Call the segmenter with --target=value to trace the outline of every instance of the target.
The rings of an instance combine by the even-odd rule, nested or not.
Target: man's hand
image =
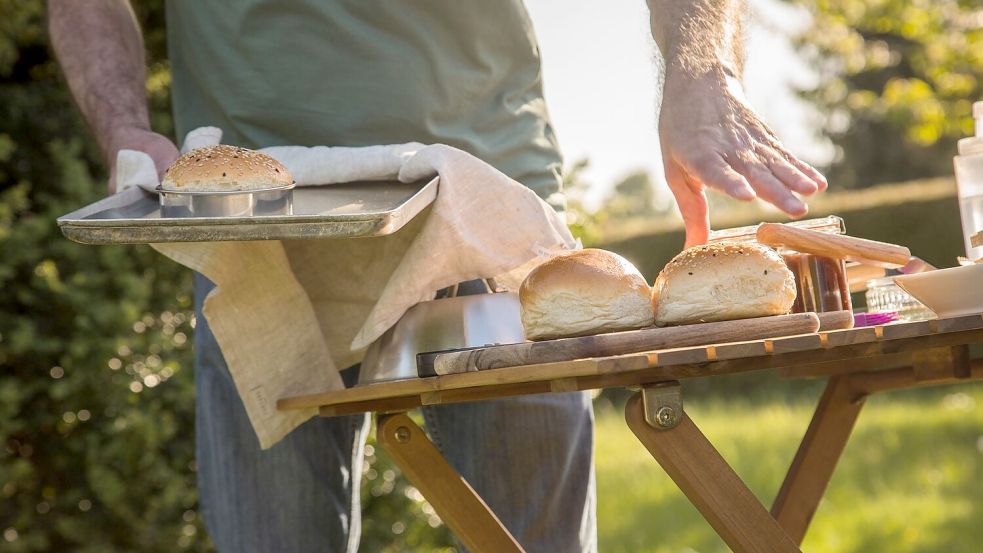
[[[666,177],[683,217],[686,229],[686,248],[705,243],[709,232],[709,214],[705,190],[708,186],[737,199],[748,201],[759,198],[772,204],[791,216],[799,217],[807,213],[807,206],[795,194],[811,195],[828,187],[825,178],[816,170],[789,153],[746,102],[739,81],[722,70],[695,76],[670,70],[666,77],[660,123],[660,134]]]
[[[110,194],[116,192],[116,157],[119,150],[126,149],[141,151],[149,155],[153,160],[159,176],[179,157],[179,151],[170,139],[160,134],[139,127],[124,127],[111,132],[111,137],[108,143],[107,153],[109,157],[110,175],[108,190]]]
[[[52,46],[62,68],[72,93],[102,150],[110,171],[109,193],[115,192],[116,159],[119,149],[131,149],[145,152],[153,159],[159,174],[178,157],[178,150],[170,140],[151,131],[145,94],[146,75],[143,39],[133,11],[128,0],[106,0],[83,2],[72,0],[48,0],[49,34]]]
[[[804,215],[808,208],[795,194],[809,195],[826,188],[826,181],[817,171],[788,153],[770,130],[745,101],[739,80],[744,64],[743,41],[743,21],[746,16],[746,0],[647,0],[651,14],[652,34],[665,59],[666,75],[660,121],[660,135],[667,181],[676,199],[686,226],[686,247],[705,243],[709,233],[709,217],[705,188],[712,187],[740,200],[764,199],[795,218]]]

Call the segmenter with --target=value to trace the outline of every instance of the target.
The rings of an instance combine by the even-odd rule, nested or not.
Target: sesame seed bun
[[[653,288],[652,301],[658,325],[699,323],[776,315],[788,313],[796,297],[794,277],[779,254],[771,248],[755,243],[721,242],[687,249],[673,258],[659,274]]]
[[[521,285],[519,291],[522,321],[527,339],[536,340],[586,335],[633,329],[652,325],[654,319],[650,301],[651,289],[642,275],[630,262],[614,253],[598,249],[585,249],[559,255],[544,262],[531,271]]]
[[[216,145],[192,150],[179,157],[167,170],[163,177],[161,188],[167,191],[216,192],[257,190],[284,186],[294,183],[292,175],[282,164],[268,155],[252,150],[226,145]]]

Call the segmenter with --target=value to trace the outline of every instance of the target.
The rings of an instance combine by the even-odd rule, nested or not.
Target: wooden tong
[[[832,234],[775,223],[763,223],[757,228],[756,237],[759,243],[776,247],[781,246],[803,253],[858,262],[867,265],[896,269],[907,265],[912,258],[908,248],[892,244],[842,235]]]

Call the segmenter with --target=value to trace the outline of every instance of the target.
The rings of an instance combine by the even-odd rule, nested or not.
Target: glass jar
[[[778,249],[795,278],[797,296],[791,312],[826,312],[852,309],[844,260],[802,253],[784,248]],[[843,220],[835,215],[826,217],[788,223],[790,226],[834,234],[845,234],[845,226]],[[734,241],[741,242],[756,241],[757,225],[712,231],[708,242]]]
[[[782,249],[778,251],[783,257],[795,277],[797,291],[797,295],[792,312],[826,312],[852,309],[844,260],[825,257]]]
[[[866,301],[868,313],[887,313],[894,312],[898,313],[899,320],[906,322],[928,320],[936,317],[935,313],[916,300],[896,284],[893,277],[885,277],[867,281]]]

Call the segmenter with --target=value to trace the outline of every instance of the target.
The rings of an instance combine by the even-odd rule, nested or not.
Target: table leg
[[[801,543],[859,415],[866,395],[855,392],[850,375],[834,376],[829,380],[805,435],[795,456],[771,510],[772,514],[796,543]]]
[[[647,424],[640,394],[636,394],[628,402],[626,409],[626,420],[632,431],[731,549],[737,553],[798,552],[799,548],[741,480],[687,415],[683,413],[676,427],[661,429]]]
[[[412,484],[417,487],[442,519],[469,550],[478,553],[524,553],[523,549],[481,498],[461,475],[457,473],[426,435],[405,413],[377,415],[377,440],[383,446]]]

